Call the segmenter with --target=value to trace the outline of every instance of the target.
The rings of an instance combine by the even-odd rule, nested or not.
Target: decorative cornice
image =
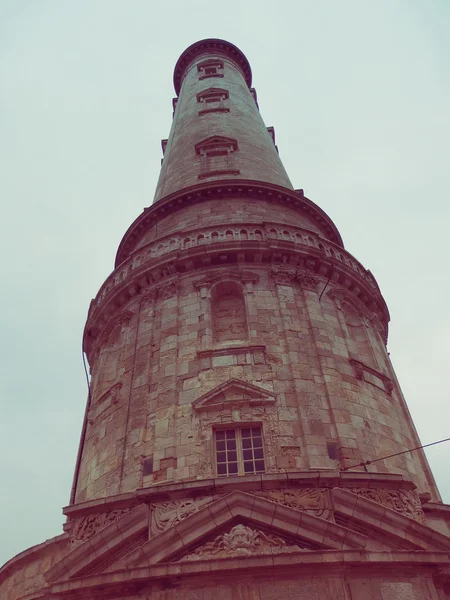
[[[208,277],[204,277],[194,283],[194,287],[198,289],[205,288],[209,288],[222,281],[237,281],[243,283],[249,282],[254,283],[259,281],[260,275],[251,271],[229,270],[224,270],[217,273],[213,273]]]
[[[191,497],[197,497],[207,494],[224,493],[237,489],[244,491],[258,491],[285,488],[293,488],[297,489],[308,488],[366,488],[371,489],[386,488],[404,490],[416,490],[415,484],[396,473],[371,473],[363,471],[317,471],[309,470],[285,473],[263,474],[257,476],[245,477],[239,476],[233,477],[187,481],[183,481],[162,485],[140,488],[133,492],[112,496],[104,497],[66,506],[63,510],[63,514],[73,519],[96,512],[105,512],[131,506],[136,506],[142,502],[150,503],[165,500],[177,499],[182,496]]]
[[[289,271],[293,269],[300,284],[311,289],[320,281],[325,285],[331,272],[334,284],[347,289],[365,305],[382,329],[383,338],[387,340],[387,327],[389,320],[389,312],[373,276],[367,271],[352,257],[342,249],[338,252],[331,248],[330,244],[312,232],[305,230],[306,241],[302,239],[296,241],[271,238],[270,233],[262,240],[216,239],[191,247],[179,248],[175,255],[149,257],[145,249],[140,249],[144,262],[133,267],[133,257],[113,273],[104,284],[96,298],[91,304],[83,340],[84,347],[92,366],[91,353],[93,348],[99,350],[100,345],[97,341],[106,326],[110,328],[109,324],[113,315],[122,309],[132,298],[148,289],[161,288],[167,280],[174,281],[175,276],[187,275],[197,270],[203,271],[221,265],[222,269],[229,264],[235,266],[237,254],[241,257],[240,262],[251,261],[261,267],[280,267]],[[177,292],[171,285],[167,291],[169,297]],[[157,299],[163,299],[162,292]],[[317,246],[313,241],[317,238]],[[265,229],[260,226],[259,231]]]
[[[292,285],[293,283],[297,283],[307,289],[315,290],[319,280],[311,271],[300,269],[287,265],[271,265],[270,274],[277,284]]]
[[[240,69],[249,88],[251,87],[252,79],[251,67],[245,55],[234,45],[227,41],[219,39],[204,39],[193,44],[184,51],[179,58],[175,66],[173,80],[176,94],[178,95],[180,91],[183,78],[186,70],[193,61],[198,57],[207,53],[217,55],[222,55],[232,60]]]
[[[124,262],[136,246],[137,242],[143,234],[148,229],[161,218],[183,207],[207,200],[223,198],[232,196],[252,198],[283,204],[295,209],[313,219],[324,233],[330,241],[343,249],[343,242],[338,230],[328,215],[313,202],[301,193],[273,184],[263,182],[247,180],[227,180],[229,181],[201,183],[188,187],[167,196],[146,209],[129,227],[120,244],[116,255],[115,266],[117,267]]]

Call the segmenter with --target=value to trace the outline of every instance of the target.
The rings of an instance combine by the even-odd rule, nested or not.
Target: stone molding
[[[217,284],[226,281],[235,281],[244,285],[247,283],[253,284],[258,282],[260,278],[260,274],[247,270],[242,271],[240,270],[222,270],[220,271],[211,273],[209,277],[208,276],[194,282],[194,287],[201,290],[205,288],[209,290]]]
[[[259,405],[276,403],[275,397],[266,390],[258,386],[236,379],[229,379],[224,383],[214,388],[205,394],[196,399],[192,404],[195,411],[208,410],[221,410],[226,406],[233,407],[242,404]],[[227,399],[227,393],[233,397]]]
[[[306,289],[316,290],[319,279],[309,271],[285,265],[271,265],[270,274],[277,284],[284,285],[292,285],[295,283]]]
[[[387,395],[391,396],[394,389],[394,385],[392,379],[386,375],[370,367],[361,361],[353,358],[352,357],[349,361],[352,366],[353,366],[357,379],[364,381],[379,388],[384,390],[387,394]],[[370,379],[365,377],[365,373],[369,373],[373,377],[379,381],[379,385],[375,382]]]
[[[358,496],[371,500],[395,511],[420,523],[424,523],[425,519],[419,496],[416,490],[394,490],[386,488],[373,489],[357,488],[351,488],[346,490]]]
[[[176,263],[170,262],[162,263],[153,261],[140,265],[130,272],[131,263],[123,266],[124,271],[112,274],[102,287],[96,299],[92,302],[84,334],[84,349],[92,363],[90,355],[93,346],[99,348],[101,344],[95,342],[99,335],[110,322],[111,315],[118,311],[135,296],[143,290],[155,287],[163,289],[166,279],[171,279],[175,274],[179,277],[196,269],[204,269],[210,265],[213,258],[219,258],[223,264],[230,259],[229,251],[224,254],[220,244],[212,244],[207,253],[203,251],[199,254],[196,248],[183,252],[184,259]],[[274,251],[269,242],[265,256],[271,260],[273,273],[279,272],[284,280],[289,280],[291,267],[296,271],[291,275],[306,287],[313,286],[318,275],[325,283],[324,275],[327,271],[330,259],[313,254],[301,255],[303,246],[297,249],[293,247],[288,251]],[[384,323],[384,340],[387,336],[387,324],[389,316],[386,306],[374,280],[370,280],[370,284],[361,278],[361,272],[351,269],[342,263],[338,264],[332,261],[334,272],[334,279],[351,288],[351,294],[367,304],[373,315],[377,317],[377,322]],[[239,244],[239,250],[245,258],[245,253],[241,242],[226,242],[230,245]],[[308,245],[307,252],[313,251]],[[254,247],[250,253],[254,255]],[[159,297],[163,298],[162,291]]]
[[[115,496],[101,498],[67,506],[63,510],[63,514],[71,518],[76,518],[88,515],[94,512],[108,512],[116,509],[136,506],[142,502],[149,503],[179,500],[181,495],[193,498],[221,494],[237,489],[250,492],[265,492],[269,490],[288,490],[319,489],[324,490],[333,488],[358,489],[366,489],[415,490],[416,486],[412,482],[397,474],[384,474],[355,471],[340,472],[335,470],[325,471],[301,471],[284,473],[204,479],[199,481],[190,481],[140,488],[135,491]]]
[[[249,88],[250,88],[252,79],[251,70],[248,60],[239,48],[227,41],[218,39],[207,39],[195,43],[190,46],[182,53],[175,66],[174,73],[174,83],[175,93],[179,94],[183,77],[186,70],[195,59],[205,54],[217,54],[226,57],[238,66],[244,77]]]
[[[176,192],[158,201],[142,213],[128,229],[120,244],[117,252],[115,264],[116,268],[123,263],[134,250],[135,244],[140,235],[161,217],[179,208],[216,197],[218,198],[239,197],[254,198],[260,200],[267,200],[273,203],[280,203],[295,208],[313,218],[319,226],[329,236],[323,240],[336,244],[339,248],[343,249],[343,243],[340,235],[335,225],[325,212],[305,196],[278,185],[246,180],[229,180],[225,182],[212,182],[196,185]]]
[[[245,365],[252,364],[259,365],[267,363],[266,354],[265,355],[266,346],[261,344],[262,345],[250,344],[246,345],[242,344],[231,344],[221,347],[215,347],[208,349],[200,350],[196,353],[199,359],[203,359],[202,364],[203,368],[212,368],[215,362],[221,361],[218,357],[230,356],[234,356],[238,357],[238,363]]]

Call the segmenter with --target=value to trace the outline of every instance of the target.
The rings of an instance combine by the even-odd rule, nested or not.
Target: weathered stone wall
[[[63,557],[69,550],[69,535],[63,534],[25,551],[14,558],[4,565],[0,571],[0,598],[3,600],[16,600],[23,597],[32,598],[36,596],[40,597],[39,591],[46,585],[44,577],[44,573]]]
[[[206,58],[214,60],[214,56],[200,57],[187,70],[178,100],[155,195],[155,201],[179,190],[199,183],[199,177],[204,169],[201,155],[195,150],[195,145],[212,136],[217,135],[236,140],[238,149],[233,150],[228,161],[229,174],[224,173],[208,176],[208,181],[230,178],[247,179],[274,183],[292,189],[290,181],[276,150],[274,142],[259,113],[255,100],[250,91],[239,68],[225,56],[217,55],[224,65],[218,76],[202,79],[197,67]],[[197,100],[197,94],[211,88],[221,88],[230,94],[224,105],[230,112],[221,111],[198,114],[206,106]]]
[[[159,286],[152,286],[125,307],[126,316],[113,328],[104,342],[92,373],[92,401],[77,491],[77,502],[133,490],[142,485],[213,476],[215,472],[212,438],[214,426],[250,422],[262,424],[265,443],[266,471],[273,472],[345,467],[417,446],[416,435],[406,418],[404,401],[395,379],[377,323],[351,293],[331,283],[318,302],[326,281],[315,278],[302,282],[287,280],[284,265],[241,264],[233,270],[217,267],[170,279]],[[232,379],[258,386],[273,395],[275,402],[267,406],[227,403],[219,409],[197,410],[192,403]],[[437,493],[427,480],[421,454],[413,453],[374,463],[368,468],[374,472],[398,472],[413,480],[423,492]],[[227,287],[241,290],[245,314],[239,319],[247,324],[236,340],[221,339],[228,315],[221,314],[219,326],[215,312]],[[154,471],[143,476],[143,463],[151,457]],[[329,458],[329,442],[336,444],[337,457]],[[230,332],[238,322],[230,312]]]
[[[275,202],[270,202],[248,198],[236,198],[214,199],[201,202],[194,207],[189,206],[172,212],[157,221],[154,225],[144,232],[135,248],[140,248],[155,241],[163,249],[167,243],[177,250],[185,248],[186,244],[194,245],[198,236],[202,234],[206,242],[215,233],[218,238],[222,238],[227,231],[231,231],[234,239],[243,234],[243,239],[262,239],[265,235],[288,241],[295,241],[297,235],[302,235],[296,227],[312,231],[325,238],[328,236],[311,217],[292,208],[284,207],[280,211],[280,205]]]

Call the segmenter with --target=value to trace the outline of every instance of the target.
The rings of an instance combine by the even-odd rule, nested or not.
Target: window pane
[[[226,464],[218,464],[217,467],[217,473],[220,475],[226,475],[227,471],[226,466]]]
[[[255,467],[256,471],[264,471],[264,460],[257,460],[255,463]]]
[[[249,429],[245,428],[247,429],[242,429],[241,432],[242,438],[246,437],[250,437],[250,429]]]
[[[217,452],[217,462],[226,462],[226,453],[224,452]]]
[[[253,439],[253,447],[257,448],[258,447],[262,447],[262,439],[258,437],[254,438]]]
[[[229,451],[227,457],[228,461],[233,462],[237,461],[237,452],[235,451]]]
[[[227,449],[230,450],[235,450],[236,448],[236,440],[227,440]]]
[[[225,431],[221,430],[223,431],[216,431],[216,438],[217,440],[221,440],[225,439]]]
[[[247,450],[243,450],[243,456],[244,460],[252,460],[253,458],[253,453],[251,449]]]
[[[255,436],[261,436],[261,428],[259,427],[254,427],[256,428],[252,428],[252,435]]]
[[[245,461],[244,464],[244,469],[245,473],[254,472],[254,465],[253,461]]]
[[[225,441],[223,440],[224,441],[217,440],[216,443],[216,448],[218,451],[225,450]]]
[[[252,441],[249,437],[248,439],[242,439],[242,444],[243,448],[251,448],[252,446]]]
[[[235,439],[235,431],[233,430],[227,430],[225,431],[226,435],[226,438],[229,439]]]
[[[262,448],[258,448],[254,450],[254,457],[257,458],[264,458],[263,454],[263,450]]]
[[[237,474],[238,472],[238,467],[237,463],[229,463],[228,468],[228,469],[229,474]]]

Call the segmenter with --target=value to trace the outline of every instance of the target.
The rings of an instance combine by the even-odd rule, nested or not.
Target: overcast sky
[[[340,229],[346,248],[375,274],[391,312],[389,351],[423,443],[450,436],[449,353],[450,93],[450,4],[448,0],[228,0],[224,2],[171,0],[165,3],[145,0],[0,0],[0,193],[2,216],[1,362],[0,465],[0,564],[20,551],[62,532],[62,507],[68,503],[87,390],[81,359],[81,339],[89,302],[112,269],[116,249],[129,224],[151,203],[160,167],[160,140],[168,136],[172,113],[172,71],[178,57],[189,44],[206,37],[222,37],[237,45],[249,59],[263,119],[275,128],[280,154],[294,185],[325,210]],[[427,453],[445,501],[450,502],[450,443],[434,447]]]

